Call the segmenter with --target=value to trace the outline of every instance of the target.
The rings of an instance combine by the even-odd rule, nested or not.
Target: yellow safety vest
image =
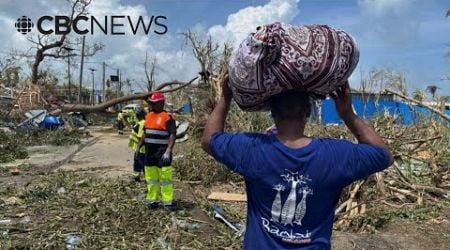
[[[144,134],[145,120],[140,120],[135,126],[135,128],[132,129],[130,134],[128,146],[134,150],[138,150],[137,149],[140,140]],[[145,153],[145,146],[143,145],[140,150],[139,152],[141,153]],[[135,131],[136,126],[137,128],[137,132]]]
[[[123,121],[123,114],[122,113],[118,113],[117,120],[122,121]]]
[[[138,122],[135,111],[133,110],[129,110],[127,114],[127,122],[130,124],[134,124],[138,123]]]

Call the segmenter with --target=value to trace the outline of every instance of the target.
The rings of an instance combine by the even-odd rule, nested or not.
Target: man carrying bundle
[[[355,61],[343,62],[353,56],[349,53],[355,44],[341,47],[347,54],[337,50],[332,41],[327,41],[328,37],[340,38],[344,36],[315,37],[309,40],[309,36],[314,33],[307,31],[318,27],[294,28],[276,24],[267,26],[251,36],[252,41],[244,41],[234,58],[239,56],[257,58],[254,65],[247,60],[231,60],[229,68],[230,79],[224,76],[222,96],[208,119],[202,139],[202,148],[217,160],[245,178],[248,206],[246,233],[244,241],[244,249],[329,249],[335,209],[343,188],[355,181],[387,168],[393,162],[393,158],[386,144],[372,128],[359,119],[353,111],[349,84],[346,79],[354,68]],[[332,83],[330,93],[334,98],[337,112],[359,143],[355,144],[344,140],[317,138],[309,138],[304,133],[307,120],[311,113],[311,96],[328,92],[323,85],[316,85],[320,93],[315,93],[316,88],[309,88],[304,85],[296,89],[287,87],[304,83],[311,77],[310,87],[329,76],[340,88],[335,88]],[[274,134],[242,133],[224,133],[224,126],[233,96],[241,108],[249,110],[270,109],[278,131]],[[325,55],[317,60],[316,71],[311,68],[305,69],[301,61],[308,62],[311,58],[292,60],[287,59],[295,54],[282,49],[271,55],[270,48],[285,45],[275,43],[291,38],[296,38],[287,42],[290,47],[297,42],[299,55],[307,53],[309,43],[319,39],[321,46],[329,46],[335,52],[334,56]],[[266,93],[255,98],[239,99],[239,91],[247,91],[249,86],[266,88]],[[239,89],[239,81],[249,80],[256,71],[255,81],[243,84],[246,88]],[[283,81],[302,74],[307,77],[283,85]],[[333,72],[317,73],[320,69],[329,70],[337,61],[341,62]],[[288,86],[275,93],[266,94],[274,89],[273,85]],[[254,49],[242,52],[243,47],[259,45]],[[257,61],[268,59],[274,64],[264,64]],[[258,78],[272,72],[274,78]],[[252,66],[268,68],[253,71]],[[324,32],[335,32],[325,25]],[[321,47],[320,52],[327,52],[327,48]],[[287,72],[297,67],[298,72]],[[261,102],[248,103],[260,98]],[[235,74],[247,70],[248,74]],[[282,65],[284,58],[289,65]],[[243,64],[234,65],[236,61]],[[326,63],[326,67],[318,62]],[[341,67],[347,67],[344,71]]]

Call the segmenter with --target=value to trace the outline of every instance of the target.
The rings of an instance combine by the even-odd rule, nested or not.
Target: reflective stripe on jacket
[[[169,139],[170,135],[167,129],[167,122],[173,118],[166,112],[164,110],[163,112],[157,113],[151,112],[146,115],[145,124],[145,143],[149,144],[153,144],[168,145],[169,143]]]

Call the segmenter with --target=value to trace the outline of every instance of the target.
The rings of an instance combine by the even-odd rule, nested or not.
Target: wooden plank
[[[247,198],[245,194],[230,193],[218,192],[212,192],[208,197],[208,199],[213,200],[229,201],[233,201],[246,202],[247,200]]]

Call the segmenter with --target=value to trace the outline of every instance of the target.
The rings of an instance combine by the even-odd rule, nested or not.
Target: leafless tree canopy
[[[31,83],[36,84],[38,83],[39,73],[39,66],[46,57],[58,58],[62,58],[73,55],[65,48],[78,46],[80,44],[80,40],[70,41],[66,34],[58,36],[53,34],[47,35],[42,35],[28,37],[27,40],[34,44],[33,50],[35,50],[33,57],[31,76]],[[81,15],[84,15],[88,13],[88,6],[91,4],[92,0],[69,0],[71,7],[69,18],[69,27],[73,21]],[[87,49],[86,56],[91,56],[104,47],[103,43],[96,43]],[[31,57],[30,50],[29,52],[23,53],[20,55]]]
[[[155,80],[154,80],[156,65],[157,60],[154,57],[153,59],[150,63],[150,65],[148,65],[148,59],[149,61],[148,54],[147,52],[146,55],[144,65],[145,74],[147,79],[147,89],[150,93],[152,91],[154,83]],[[150,67],[150,73],[148,70]]]

